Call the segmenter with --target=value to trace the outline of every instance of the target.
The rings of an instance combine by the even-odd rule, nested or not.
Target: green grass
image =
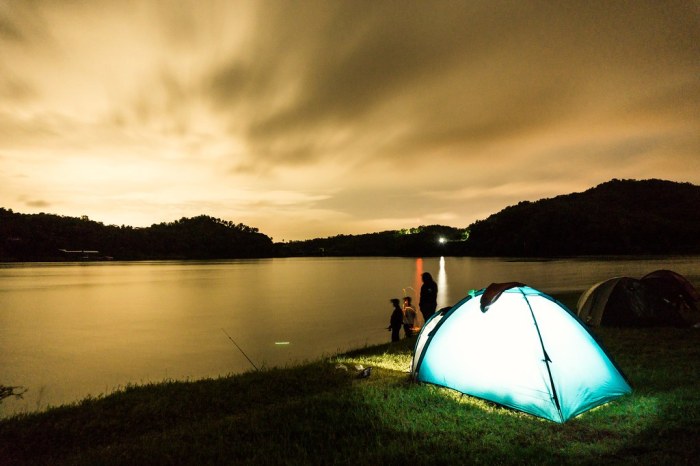
[[[0,464],[469,464],[697,464],[700,453],[700,330],[664,329],[603,329],[596,333],[633,384],[634,393],[559,425],[441,388],[409,382],[406,371],[411,361],[412,341],[376,346],[296,367],[255,372],[217,379],[188,382],[170,382],[134,387],[106,396],[36,414],[22,415],[0,421]],[[372,376],[364,379],[355,378],[354,364],[373,367]],[[335,368],[339,363],[349,367],[349,372]]]

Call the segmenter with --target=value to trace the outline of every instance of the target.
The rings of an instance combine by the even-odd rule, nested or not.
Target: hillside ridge
[[[463,228],[440,225],[423,225],[414,228],[277,243],[256,228],[204,215],[140,228],[102,224],[84,217],[77,218],[46,214],[22,214],[0,207],[0,261],[54,261],[112,259],[120,260],[203,259],[315,256],[487,256],[516,257],[560,257],[594,255],[653,255],[700,254],[700,186],[656,179],[642,180],[625,180],[613,179],[584,191],[531,201],[522,201]]]

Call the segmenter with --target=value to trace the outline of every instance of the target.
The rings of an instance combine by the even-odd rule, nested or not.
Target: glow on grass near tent
[[[396,354],[390,353],[384,353],[386,354],[375,356],[355,356],[349,357],[341,356],[331,359],[331,362],[335,364],[337,363],[350,365],[357,364],[361,364],[367,367],[379,368],[408,374],[411,361],[411,355],[403,353]]]

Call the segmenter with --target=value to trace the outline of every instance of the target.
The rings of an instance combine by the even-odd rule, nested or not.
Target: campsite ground
[[[413,340],[377,346],[291,368],[265,370],[212,380],[173,382],[134,387],[101,398],[0,421],[0,464],[400,464],[530,463],[545,464],[692,464],[700,457],[700,329],[655,328],[651,329],[602,329],[595,332],[634,386],[634,393],[559,425],[433,386],[410,383],[406,371],[409,366]],[[356,378],[355,364],[373,367],[370,378]],[[343,364],[349,371],[335,367]]]

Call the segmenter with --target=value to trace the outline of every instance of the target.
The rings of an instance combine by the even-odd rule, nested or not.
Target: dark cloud
[[[487,48],[470,47],[470,43],[485,30],[481,27],[465,28],[460,25],[464,17],[476,14],[471,9],[457,4],[444,4],[420,11],[415,4],[397,5],[389,3],[309,3],[300,8],[295,4],[281,4],[277,2],[262,7],[258,13],[257,35],[252,38],[247,60],[238,58],[214,73],[212,90],[215,101],[220,108],[230,109],[249,104],[251,117],[243,131],[254,144],[264,147],[275,138],[294,139],[296,134],[335,125],[353,124],[394,98],[421,91],[421,81],[445,72],[468,56],[482,56],[488,52]],[[264,155],[277,161],[294,162],[297,157],[315,159],[298,148],[292,148],[291,153],[275,156],[262,149]],[[273,105],[277,98],[284,101],[281,105]]]
[[[441,11],[438,4],[435,9],[417,11],[416,4],[407,4],[399,8],[390,3],[337,4],[337,9],[318,8],[314,15],[299,15],[291,26],[296,33],[291,43],[273,43],[267,46],[280,53],[289,48],[299,47],[304,49],[298,52],[300,61],[296,77],[302,83],[292,106],[264,119],[251,128],[251,136],[265,138],[283,131],[299,122],[309,125],[350,120],[360,117],[394,96],[421,88],[408,88],[413,84],[420,85],[421,78],[447,71],[463,54],[474,55],[468,45],[471,32],[459,26],[465,11]],[[273,27],[290,27],[289,15],[285,15],[284,23]],[[450,40],[462,44],[455,46],[450,44]]]
[[[6,69],[2,66],[0,66],[1,73],[0,78],[0,96],[5,102],[9,101],[23,103],[39,95],[35,88],[30,82],[21,80],[13,77],[11,71]]]
[[[0,16],[0,38],[10,41],[19,42],[24,42],[24,36],[20,29],[8,18]]]
[[[10,45],[23,47],[35,44],[40,44],[48,47],[50,38],[49,26],[46,22],[43,13],[43,4],[39,1],[6,0],[0,3],[0,43],[5,42]],[[58,1],[53,3],[58,6]]]
[[[48,202],[43,200],[28,200],[24,201],[24,203],[27,207],[36,208],[46,208],[51,206],[51,203]]]
[[[672,82],[679,73],[700,73],[698,11],[684,2],[569,2],[565,4],[496,2],[415,2],[398,4],[391,2],[311,2],[303,4],[274,2],[260,4],[253,36],[249,37],[247,53],[213,72],[211,93],[219,109],[232,112],[235,130],[246,137],[254,153],[246,166],[312,163],[336,148],[320,144],[309,144],[299,135],[324,131],[330,127],[343,127],[360,132],[389,130],[400,122],[408,130],[381,151],[403,159],[410,154],[420,155],[427,148],[473,145],[540,129],[574,117],[582,111],[612,113],[636,106],[645,106],[648,112],[657,112],[657,105],[669,105],[664,93],[683,95],[683,87],[696,93],[698,78],[686,84]],[[376,151],[378,147],[361,147],[362,138],[356,139],[359,150]]]
[[[223,108],[230,108],[238,104],[238,100],[244,92],[249,90],[251,85],[250,72],[241,63],[233,62],[216,70],[212,77],[208,80],[207,85],[210,89],[211,95],[216,105]]]
[[[686,121],[692,124],[700,125],[700,118],[697,111],[700,100],[700,80],[694,73],[687,76],[678,76],[676,80],[671,78],[664,82],[654,89],[646,89],[638,94],[636,98],[621,106],[619,110],[620,115],[633,115],[654,116],[667,121]]]

